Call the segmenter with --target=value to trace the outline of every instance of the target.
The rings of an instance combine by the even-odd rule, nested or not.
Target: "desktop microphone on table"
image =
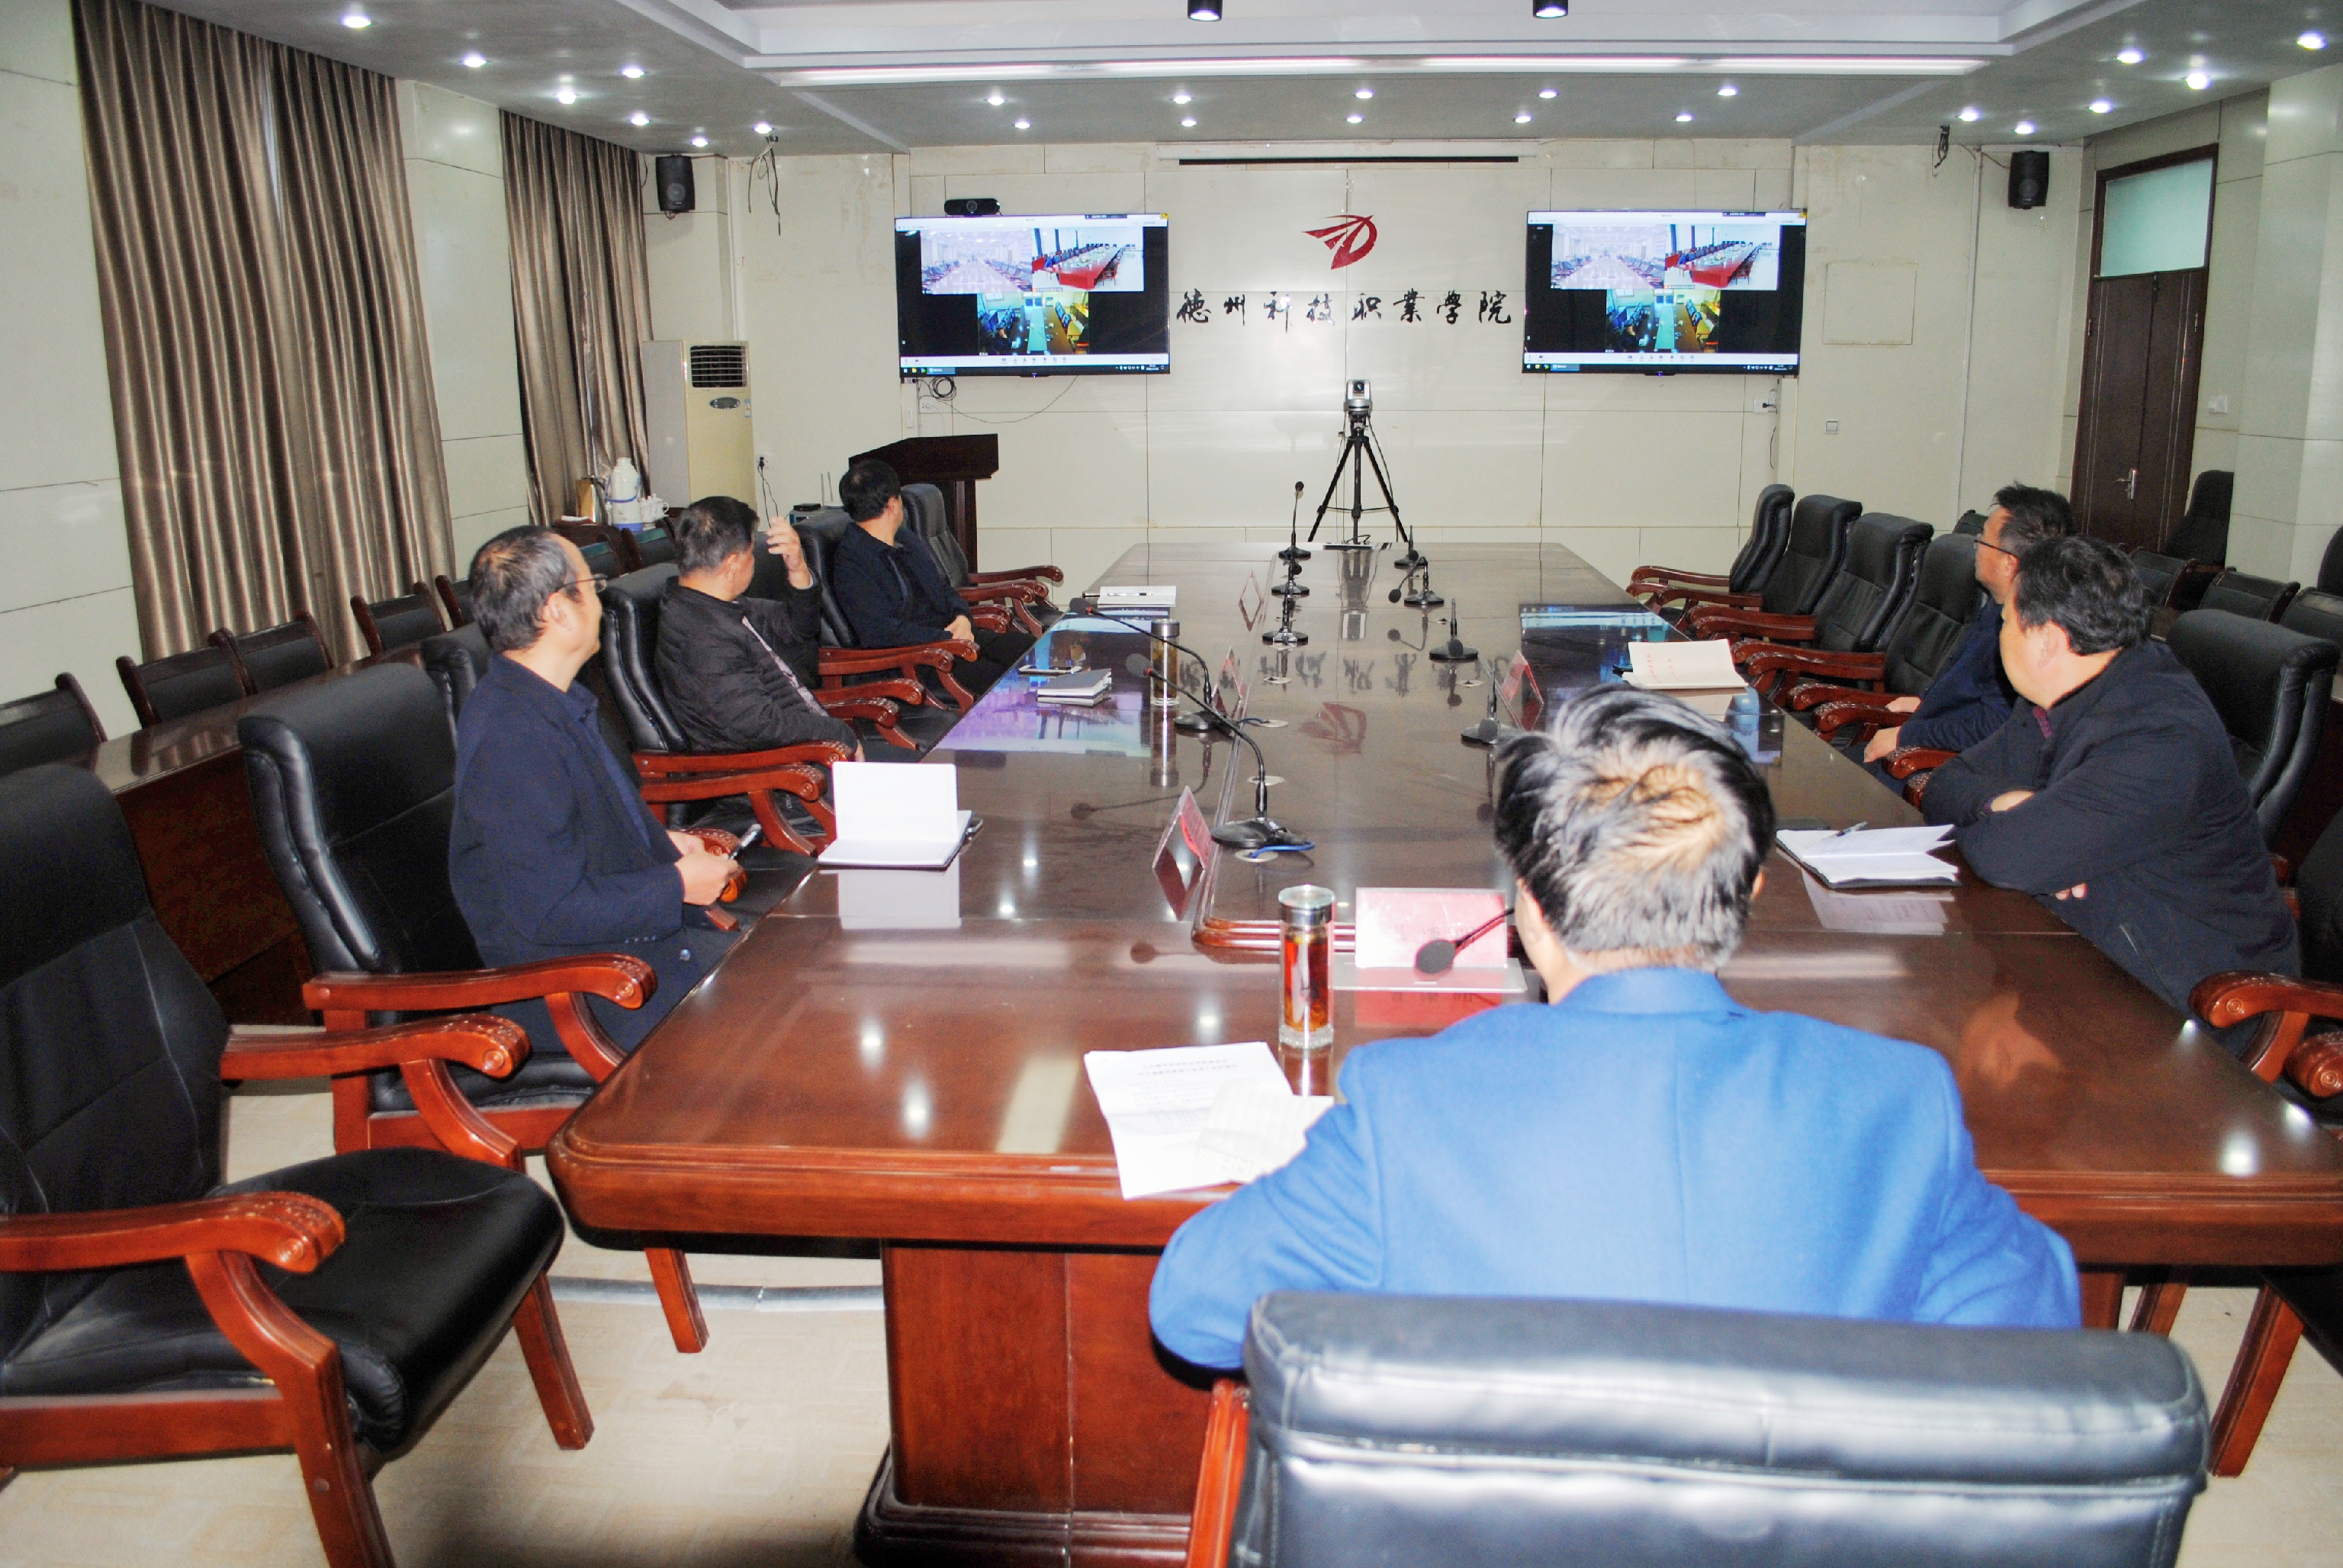
[[[1239,721],[1229,718],[1176,682],[1167,679],[1164,683],[1199,705],[1213,724],[1250,748],[1257,762],[1254,782],[1256,811],[1252,819],[1225,823],[1211,830],[1213,840],[1224,846],[1241,849],[1306,849],[1312,847],[1312,841],[1292,832],[1268,816],[1268,774],[1264,752]],[[1132,654],[1126,661],[1126,668],[1134,675],[1147,675],[1153,666],[1143,655]]]
[[[1312,551],[1300,544],[1298,534],[1298,512],[1304,492],[1305,485],[1304,481],[1297,481],[1293,488],[1293,498],[1289,534],[1289,546],[1277,553],[1277,558],[1291,564],[1310,559]]]
[[[1459,613],[1461,607],[1452,600],[1449,604],[1449,638],[1443,646],[1430,650],[1427,657],[1436,662],[1457,663],[1478,661],[1480,655],[1477,649],[1462,642],[1459,633]]]

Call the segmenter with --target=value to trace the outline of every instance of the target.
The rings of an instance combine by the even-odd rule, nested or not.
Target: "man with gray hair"
[[[1599,689],[1563,709],[1553,732],[1518,736],[1499,753],[1497,843],[1516,879],[1515,927],[1549,1002],[1487,1010],[1427,1040],[1392,1040],[1351,1051],[1340,1072],[1341,1101],[1315,1123],[1296,1160],[1191,1218],[1172,1239],[1154,1277],[1150,1314],[1159,1341],[1199,1366],[1237,1366],[1252,1302],[1278,1289],[1612,1299],[1950,1324],[2073,1327],[2079,1322],[2078,1282],[2070,1250],[1978,1173],[1951,1070],[1936,1051],[1788,1013],[1759,1013],[1737,1005],[1715,977],[1740,943],[1774,827],[1765,784],[1728,733],[1673,698],[1618,687]]]

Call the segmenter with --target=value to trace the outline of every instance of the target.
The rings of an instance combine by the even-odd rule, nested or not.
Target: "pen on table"
[[[1835,838],[1843,838],[1848,836],[1867,827],[1867,821],[1859,821],[1832,836]]]

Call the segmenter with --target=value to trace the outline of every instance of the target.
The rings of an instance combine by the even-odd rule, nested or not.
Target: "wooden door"
[[[2119,545],[2158,549],[2185,510],[2191,466],[2203,331],[2207,268],[2195,268],[2096,279],[2092,282],[2073,499],[2083,530]]]

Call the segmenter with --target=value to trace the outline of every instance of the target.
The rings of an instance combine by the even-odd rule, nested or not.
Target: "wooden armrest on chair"
[[[303,987],[304,1004],[321,1014],[329,1029],[357,1030],[369,1011],[450,1011],[538,999],[545,1000],[564,1047],[599,1082],[625,1060],[584,1008],[581,997],[598,996],[626,1009],[639,1008],[656,989],[658,976],[648,962],[628,955],[608,953],[544,960],[488,970],[383,975],[333,970],[314,975]]]
[[[1761,612],[1704,607],[1693,609],[1685,618],[1686,629],[1702,637],[1728,636],[1766,643],[1793,643],[1812,641],[1818,630],[1811,617],[1770,615]]]
[[[2226,970],[2207,977],[2194,987],[2189,999],[2191,1010],[2221,1029],[2258,1017],[2275,1015],[2275,1024],[2264,1033],[2246,1065],[2266,1081],[2274,1082],[2282,1073],[2308,1093],[2321,1099],[2343,1092],[2343,1034],[2328,1031],[2305,1038],[2308,1026],[2314,1018],[2343,1019],[2343,985],[2282,975]]]
[[[1752,674],[1766,670],[1780,670],[1835,677],[1846,680],[1877,680],[1885,678],[1885,661],[1884,655],[1773,646],[1751,648],[1745,665]],[[1779,618],[1802,623],[1812,636],[1811,618]]]
[[[1883,690],[1835,685],[1826,681],[1802,678],[1793,682],[1776,700],[1780,706],[1802,711],[1835,702],[1847,702],[1869,708],[1884,708],[1897,695]]]
[[[820,825],[819,838],[828,839],[835,824],[821,799],[828,764],[852,759],[854,749],[838,741],[819,741],[749,753],[709,754],[634,752],[631,757],[641,777],[639,793],[647,805],[746,796],[759,822],[775,841],[802,854],[816,855],[820,846],[788,824],[773,803],[770,793],[777,789],[797,796]]]
[[[647,779],[712,773],[763,771],[793,764],[820,766],[852,759],[854,748],[840,741],[821,740],[750,752],[705,753],[633,752],[632,759],[639,771]]]
[[[1654,566],[1636,568],[1631,574],[1625,588],[1631,593],[1641,588],[1683,587],[1730,590],[1730,575],[1696,573]]]
[[[1212,1391],[1199,1483],[1192,1514],[1185,1568],[1225,1568],[1243,1473],[1249,1431],[1249,1395],[1244,1384],[1225,1377],[1216,1382]]]
[[[1919,747],[1898,748],[1881,760],[1891,776],[1898,779],[1906,779],[1916,773],[1936,769],[1953,759],[1959,753],[1949,750]]]
[[[370,1072],[421,1061],[456,1061],[491,1077],[505,1078],[520,1066],[530,1053],[527,1031],[515,1022],[488,1014],[473,1013],[415,1020],[385,1027],[310,1033],[252,1035],[232,1032],[220,1060],[220,1077],[226,1081],[288,1080]]]
[[[1704,607],[1754,610],[1762,610],[1764,598],[1758,594],[1739,594],[1718,588],[1694,588],[1671,584],[1663,587],[1650,603],[1654,608],[1673,601],[1681,601],[1690,608]]]
[[[1006,581],[1041,579],[1054,584],[1061,584],[1064,580],[1063,570],[1053,565],[1040,565],[1005,571],[970,572],[968,579],[971,584],[989,585]]]
[[[975,699],[952,678],[953,661],[970,662],[980,657],[976,644],[970,639],[944,638],[927,643],[888,648],[821,648],[819,668],[826,691],[843,689],[845,675],[897,670],[916,683],[918,668],[932,668],[949,698],[963,712],[973,704]]]
[[[1897,728],[1908,716],[1878,704],[1840,699],[1823,702],[1812,710],[1816,719],[1817,731],[1825,740],[1834,738],[1840,729],[1852,726],[1861,728],[1860,739],[1867,742],[1877,729]]]
[[[62,1213],[0,1216],[0,1271],[46,1271],[104,1269],[218,1253],[247,1254],[291,1272],[309,1273],[342,1245],[347,1234],[342,1219],[330,1204],[307,1194],[263,1191],[136,1208]]]
[[[824,692],[817,695],[822,708],[835,718],[868,719],[877,725],[880,739],[898,748],[916,749],[918,744],[901,731],[899,721],[900,706],[887,696],[851,696]],[[893,682],[874,682],[874,686],[892,686]]]

